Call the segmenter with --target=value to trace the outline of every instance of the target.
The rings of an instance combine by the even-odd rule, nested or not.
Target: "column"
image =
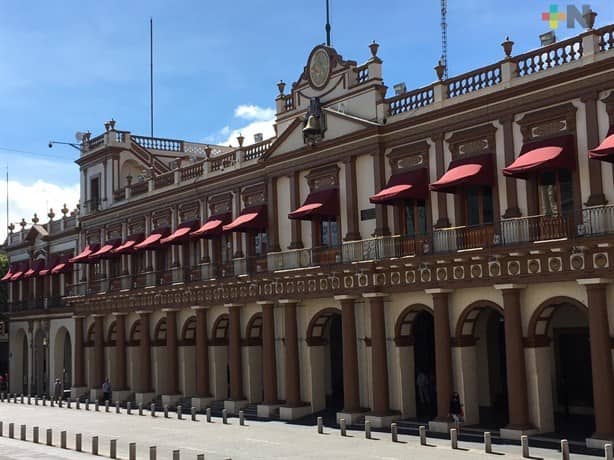
[[[179,394],[178,376],[179,372],[178,368],[177,319],[177,310],[173,309],[165,309],[166,316],[167,336],[166,335],[167,367],[168,371],[167,376],[167,391],[169,395],[175,395]]]
[[[377,152],[373,154],[374,185],[375,193],[379,192],[386,185],[385,168],[385,163],[384,146],[380,143],[378,146]],[[377,205],[375,206],[376,214],[376,223],[375,236],[385,236],[390,234],[390,231],[388,227],[388,221],[387,206]]]
[[[235,244],[234,247],[234,258],[244,258],[243,248],[243,232],[233,232],[233,236]],[[235,213],[234,217],[236,218],[240,213],[242,209],[241,206],[241,188],[234,189],[234,197],[235,203],[234,205]]]
[[[111,383],[116,390],[127,390],[126,367],[126,314],[122,313],[114,313],[116,320],[116,335],[115,358],[116,369],[115,370],[115,381]]]
[[[281,300],[280,303],[284,304],[285,342],[285,352],[286,402],[286,407],[295,407],[300,405],[300,375],[298,341],[297,318],[297,308],[296,301],[288,301]]]
[[[150,326],[150,312],[144,311],[136,313],[140,315],[140,337],[139,341],[140,361],[140,378],[139,393],[147,393],[151,392],[151,349]]]
[[[525,286],[515,285],[495,285],[495,289],[501,289],[503,300],[507,378],[509,421],[508,429],[524,430],[530,427],[527,387],[525,356],[523,341],[520,296],[521,289]]]
[[[232,304],[227,306],[229,311],[229,335],[228,354],[230,377],[230,399],[234,401],[240,401],[244,400],[242,384],[242,370],[241,347],[241,326],[240,322],[241,314],[241,305]]]
[[[596,147],[600,144],[598,117],[597,112],[597,105],[598,91],[593,91],[581,98],[585,106],[586,131],[587,141],[587,147],[591,149]],[[587,206],[594,206],[605,205],[607,201],[603,192],[602,173],[602,161],[589,159],[588,160],[590,195],[586,203]]]
[[[278,223],[278,206],[277,183],[277,177],[269,177],[267,180],[267,201],[268,223],[267,228],[268,252],[280,252],[279,240],[278,236],[279,232]]]
[[[263,376],[264,404],[275,404],[278,400],[277,373],[275,339],[274,304],[271,302],[261,302],[263,323],[262,332],[262,352]]]
[[[614,376],[612,363],[611,342],[609,327],[606,294],[607,283],[611,281],[602,279],[584,279],[577,282],[586,286],[587,293],[591,359],[592,371],[593,393],[596,431],[592,437],[597,439],[610,440],[614,438]]]
[[[344,405],[343,412],[349,413],[360,411],[358,364],[356,328],[355,309],[355,298],[350,296],[338,296],[334,299],[340,302],[342,315],[343,371],[344,393]]]
[[[371,411],[373,415],[383,416],[389,414],[389,394],[387,360],[384,303],[383,294],[373,293],[364,295],[369,298],[371,326],[372,377],[372,384],[373,406]]]
[[[446,169],[444,150],[444,140],[443,133],[439,133],[431,138],[435,144],[435,152],[436,170],[437,178],[439,178],[445,173]],[[443,193],[436,193],[438,205],[438,219],[435,225],[438,228],[444,228],[450,226],[447,209],[447,194]]]
[[[505,166],[511,164],[515,159],[515,152],[513,134],[513,128],[514,116],[510,115],[504,117],[499,120],[502,126],[504,149]],[[509,218],[520,217],[521,214],[518,206],[517,185],[517,179],[506,176],[505,180],[507,203],[507,208],[503,216],[505,218]]]
[[[105,364],[104,341],[104,315],[95,315],[94,318],[95,335],[94,340],[94,379],[93,388],[101,388],[103,382],[105,377]]]
[[[345,160],[345,189],[346,195],[347,221],[347,232],[345,236],[345,241],[351,241],[360,240],[361,236],[359,230],[358,202],[357,195],[356,156],[353,156]]]
[[[451,290],[439,289],[427,289],[426,293],[433,296],[434,316],[435,349],[436,371],[437,411],[437,421],[448,421],[448,416],[449,404],[452,392],[452,372],[450,342],[450,329],[448,305],[448,298]]]
[[[296,210],[301,205],[300,198],[299,173],[294,172],[289,176],[290,182],[290,206],[292,210]],[[302,235],[301,221],[296,219],[290,219],[291,231],[291,243],[288,249],[298,249],[303,248]]]
[[[196,309],[196,348],[195,353],[196,363],[196,379],[197,377],[196,388],[197,396],[202,397],[210,397],[209,355],[207,331],[207,310],[202,307]]]
[[[77,388],[85,387],[85,371],[84,348],[84,338],[83,334],[84,316],[74,316],[75,326],[75,333],[74,354],[75,358],[74,377],[74,386]]]

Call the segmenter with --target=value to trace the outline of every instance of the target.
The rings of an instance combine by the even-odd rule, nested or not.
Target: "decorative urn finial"
[[[61,211],[63,215],[63,218],[66,218],[68,213],[69,213],[69,208],[68,210],[67,206],[65,202]]]
[[[438,61],[438,65],[434,68],[438,77],[439,81],[443,81],[444,76],[445,72],[445,67],[442,60],[441,59]]]
[[[22,232],[25,228],[27,224],[27,221],[26,223],[25,218],[22,218],[22,219],[19,224],[22,228]]]
[[[10,223],[8,226],[9,233],[13,233],[13,232],[15,228],[15,227],[14,223]]]
[[[55,216],[55,214],[52,208],[51,207],[47,215],[49,219],[49,220],[53,220]]]
[[[239,144],[239,148],[242,148],[243,146],[244,140],[245,138],[241,135],[243,134],[239,133],[239,136],[236,138]]]
[[[370,51],[372,55],[372,59],[378,58],[377,57],[377,53],[380,45],[377,42],[373,41],[372,42],[369,46]]]
[[[584,12],[583,16],[587,30],[593,30],[595,24],[595,20],[598,14],[595,12],[589,7],[585,13]]]
[[[114,130],[115,128],[116,122],[112,117],[111,120],[108,122],[110,127],[110,130]]]
[[[277,87],[279,91],[279,95],[282,96],[284,95],[285,86],[286,86],[285,82],[282,80],[281,80],[277,83]]]
[[[506,60],[511,58],[511,56],[513,49],[514,42],[510,40],[509,36],[507,36],[505,40],[501,45],[503,48],[506,58]]]
[[[33,225],[34,224],[38,224],[39,220],[38,215],[37,217],[37,213],[34,213],[32,220]]]

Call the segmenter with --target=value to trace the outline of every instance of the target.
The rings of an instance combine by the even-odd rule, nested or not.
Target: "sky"
[[[154,18],[154,136],[210,143],[232,144],[240,131],[249,142],[258,131],[271,136],[277,81],[284,80],[288,85],[297,80],[313,47],[325,41],[325,1],[240,0],[215,2],[209,0],[181,1],[146,0],[124,1],[64,0],[60,2],[0,0],[0,178],[9,172],[9,221],[31,220],[35,211],[43,222],[50,207],[58,214],[65,202],[71,210],[78,200],[78,150],[60,144],[48,149],[49,140],[73,142],[76,131],[91,131],[93,136],[102,133],[105,121],[114,118],[118,129],[149,135],[149,18]],[[382,0],[378,2],[331,0],[332,44],[344,58],[364,62],[370,57],[368,46],[373,40],[379,42],[385,83],[391,93],[393,85],[402,81],[412,90],[435,80],[434,68],[441,54],[440,23],[440,1]],[[536,0],[448,0],[448,60],[450,77],[498,61],[504,56],[500,45],[507,35],[515,42],[514,55],[539,47],[539,34],[550,29],[540,16],[555,2]],[[596,27],[614,23],[614,0],[596,0],[588,3],[598,14]],[[581,28],[568,29],[564,23],[555,31],[559,39],[579,34]],[[6,219],[4,211],[0,212],[0,238],[6,234]],[[4,210],[6,183],[0,186],[0,209]],[[565,11],[567,3],[558,3],[559,10]]]

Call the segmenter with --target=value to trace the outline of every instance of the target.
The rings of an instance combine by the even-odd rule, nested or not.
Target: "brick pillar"
[[[275,404],[278,400],[277,373],[275,339],[274,304],[271,302],[261,302],[263,323],[262,330],[262,348],[263,380],[264,404]]]
[[[178,367],[178,358],[177,315],[177,310],[170,310],[165,310],[166,316],[167,335],[166,336],[166,345],[168,369],[167,376],[167,390],[169,395],[174,395],[179,394],[178,376],[179,372]]]
[[[196,347],[195,354],[196,364],[195,362],[197,382],[196,383],[196,392],[199,397],[210,397],[209,355],[207,331],[207,312],[205,308],[196,308]]]
[[[229,315],[229,335],[228,354],[230,377],[230,399],[236,401],[244,400],[242,384],[242,370],[241,347],[241,305],[228,305]]]
[[[342,314],[343,367],[344,399],[344,405],[343,412],[355,412],[360,410],[358,371],[357,345],[355,311],[355,299],[347,296],[339,296],[335,299],[340,302]]]
[[[375,415],[382,416],[390,413],[387,360],[386,339],[384,305],[384,299],[381,295],[375,294],[375,296],[369,296],[369,300],[371,324],[371,341],[372,363],[372,393],[373,405],[371,412]]]
[[[112,383],[116,390],[127,390],[126,367],[126,314],[119,313],[115,313],[116,321],[116,335],[115,358],[115,365],[116,365],[114,382]]]
[[[282,302],[284,305],[285,342],[286,402],[286,406],[293,407],[300,405],[300,371],[298,341],[297,318],[297,306],[295,301]]]
[[[94,318],[95,335],[94,340],[94,379],[93,388],[101,388],[103,382],[105,377],[105,364],[104,341],[104,316],[100,315],[96,315]]]
[[[430,289],[425,292],[433,295],[434,315],[435,350],[436,368],[437,413],[437,421],[448,421],[449,404],[452,392],[452,373],[450,341],[450,329],[448,305],[449,290],[437,289]]]
[[[140,363],[140,372],[139,393],[147,393],[151,392],[151,349],[150,326],[150,312],[137,312],[140,316],[140,341],[139,345]]]
[[[75,326],[75,340],[74,349],[75,357],[74,380],[74,386],[77,388],[85,386],[85,370],[84,347],[84,334],[83,330],[84,320],[84,316],[74,316]]]

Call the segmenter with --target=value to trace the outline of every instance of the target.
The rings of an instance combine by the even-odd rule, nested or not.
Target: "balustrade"
[[[501,69],[500,62],[496,64],[481,68],[461,75],[448,80],[447,83],[447,92],[448,98],[456,97],[499,84],[502,78],[501,73]]]
[[[415,110],[422,107],[428,106],[434,102],[434,96],[433,85],[415,90],[387,99],[389,116],[396,115]]]
[[[533,74],[568,63],[579,60],[583,54],[582,37],[575,37],[526,53],[517,56],[513,58],[517,65],[516,76],[521,77]]]

